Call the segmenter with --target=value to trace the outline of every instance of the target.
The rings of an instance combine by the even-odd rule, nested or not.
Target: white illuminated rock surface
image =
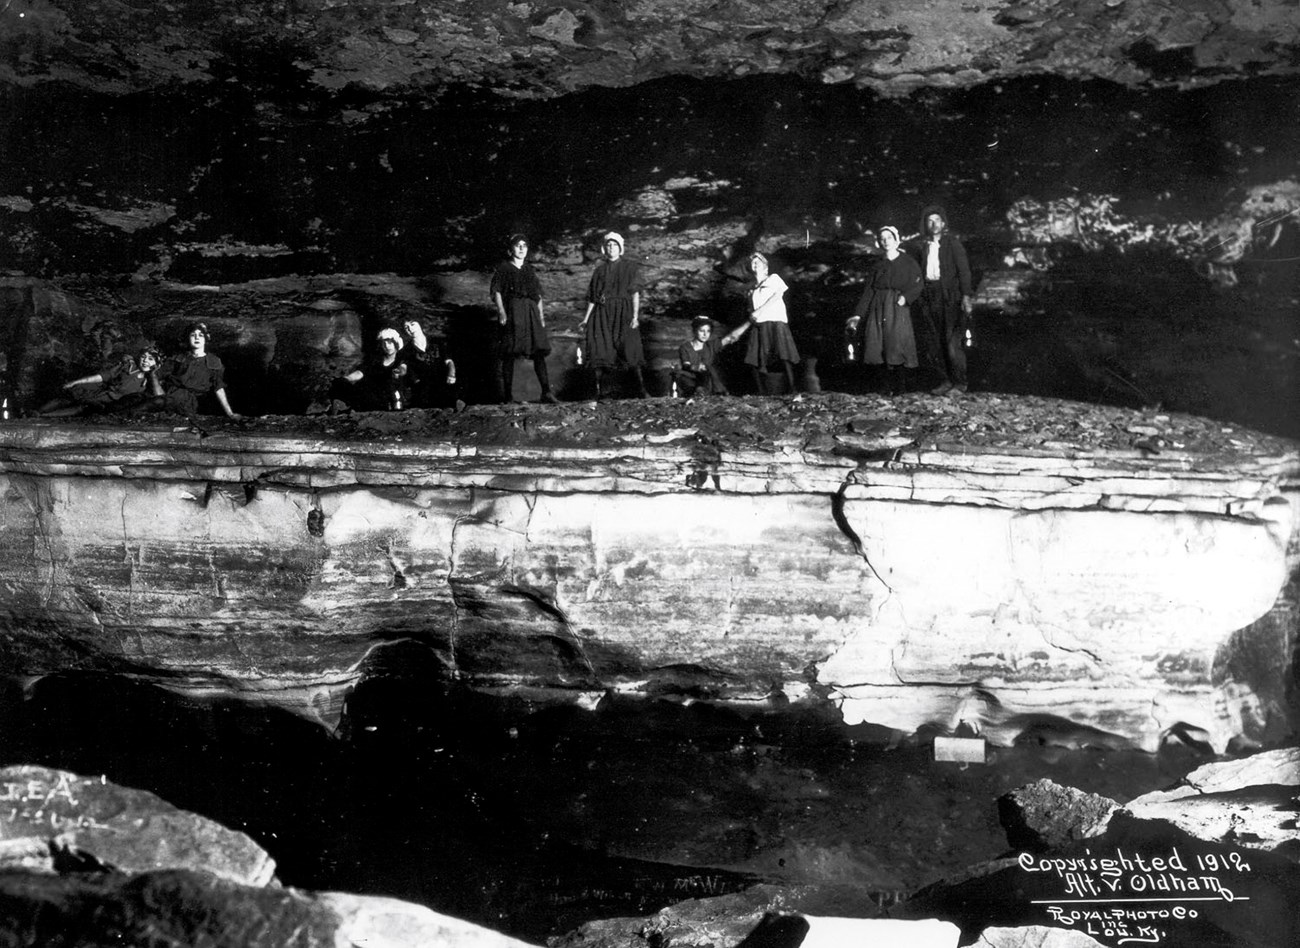
[[[0,658],[20,677],[79,667],[121,671],[193,694],[237,693],[331,724],[374,651],[396,641],[419,643],[454,678],[476,689],[517,689],[541,699],[589,703],[604,690],[662,692],[741,702],[836,701],[848,722],[868,721],[909,732],[927,724],[951,732],[963,723],[997,745],[1026,734],[1050,744],[1155,747],[1166,729],[1185,724],[1221,750],[1233,737],[1261,740],[1287,732],[1284,671],[1289,662],[1288,550],[1299,458],[1294,444],[1196,418],[979,394],[958,400],[830,395],[800,399],[626,402],[316,419],[271,418],[203,431],[154,423],[141,429],[20,423],[0,428]],[[1164,451],[1133,447],[1150,430],[1164,431]],[[319,537],[308,526],[314,508],[324,517]]]
[[[1165,821],[1199,840],[1229,842],[1240,847],[1286,853],[1293,859],[1300,850],[1300,831],[1297,827],[1297,811],[1300,807],[1300,748],[1287,748],[1260,753],[1244,759],[1215,762],[1197,769],[1169,790],[1149,792],[1129,802],[1124,808],[1139,819]]]

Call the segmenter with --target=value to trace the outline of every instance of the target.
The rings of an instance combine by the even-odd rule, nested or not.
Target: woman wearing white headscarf
[[[597,399],[604,395],[604,371],[621,363],[627,365],[633,372],[641,397],[648,397],[642,370],[645,360],[639,328],[640,304],[638,264],[623,257],[624,240],[616,231],[604,234],[603,249],[606,259],[596,266],[589,285],[587,309],[577,329],[585,330],[584,345],[587,361],[595,373]]]
[[[885,365],[887,369],[887,391],[890,396],[906,392],[905,369],[918,366],[916,344],[909,308],[923,290],[922,276],[918,264],[911,256],[900,252],[900,237],[896,227],[885,225],[877,231],[877,241],[883,252],[876,260],[868,273],[864,292],[846,326],[846,339],[854,350],[851,358],[866,365]]]
[[[360,411],[400,410],[410,406],[410,375],[407,361],[402,355],[404,341],[400,333],[391,327],[378,332],[377,339],[380,351],[364,361],[360,367],[335,380],[330,391],[331,398],[345,402],[349,408]]]

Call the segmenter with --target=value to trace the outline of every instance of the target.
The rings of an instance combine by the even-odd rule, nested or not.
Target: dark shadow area
[[[490,761],[505,756],[511,743],[507,712],[487,699],[446,694],[424,679],[394,677],[366,684],[352,696],[344,741],[290,715],[228,700],[198,703],[152,687],[105,675],[70,674],[42,679],[26,695],[10,680],[0,697],[6,725],[0,739],[0,766],[26,762],[104,776],[117,783],[154,792],[169,802],[250,834],[277,859],[279,879],[288,885],[400,897],[522,937],[539,940],[592,918],[645,913],[682,899],[734,891],[756,882],[753,875],[627,858],[553,838],[544,825],[521,820]]]
[[[1233,288],[1217,289],[1196,275],[1189,264],[1156,253],[1134,251],[1129,253],[1079,254],[1062,258],[1050,273],[1026,287],[1015,315],[992,313],[977,316],[971,358],[973,377],[981,390],[1053,396],[1096,403],[1184,412],[1239,423],[1292,438],[1300,437],[1300,378],[1292,312],[1297,287],[1288,273],[1266,272]]]
[[[1016,199],[1110,193],[1132,203],[1159,199],[1166,213],[1204,214],[1226,187],[1287,178],[1300,133],[1286,118],[1297,109],[1296,80],[1257,79],[1190,91],[1135,91],[1110,83],[1039,77],[958,90],[924,90],[904,99],[884,99],[851,87],[769,76],[722,81],[670,78],[621,89],[593,89],[545,101],[514,101],[464,89],[428,100],[376,102],[355,91],[330,100],[294,85],[276,86],[263,76],[250,84],[227,83],[219,99],[188,89],[124,97],[97,96],[65,86],[6,90],[0,100],[8,121],[0,132],[0,173],[34,204],[0,242],[0,265],[43,276],[78,273],[130,274],[146,263],[159,266],[155,242],[166,244],[170,279],[204,284],[318,271],[422,273],[464,265],[485,270],[498,258],[502,236],[523,229],[539,244],[574,233],[592,236],[611,224],[609,208],[645,187],[681,177],[721,185],[715,193],[684,198],[671,227],[684,228],[740,216],[751,221],[751,236],[806,227],[813,236],[851,237],[886,221],[913,232],[921,205],[935,200],[948,205],[957,231],[988,235],[1005,226],[1004,213]],[[175,202],[155,214],[159,227],[94,227],[72,212],[69,204],[145,213],[147,199]]]
[[[835,867],[835,892],[825,911],[861,914],[863,893],[904,891],[1006,849],[993,801],[1002,792],[1043,776],[1121,800],[1174,781],[1201,760],[1191,753],[1068,752],[1036,746],[992,750],[984,768],[936,763],[926,742],[889,749],[881,729],[842,727],[829,712],[792,709],[741,712],[675,696],[658,700],[605,698],[595,710],[532,708],[524,698],[505,700],[441,687],[418,661],[386,661],[350,695],[339,737],[281,712],[227,700],[197,702],[111,675],[69,674],[44,678],[24,692],[10,681],[0,696],[6,726],[0,734],[0,764],[32,763],[106,776],[251,834],[277,859],[280,879],[288,885],[396,896],[536,941],[571,929],[586,920],[648,913],[673,902],[740,890],[757,881],[819,885],[829,863]]]

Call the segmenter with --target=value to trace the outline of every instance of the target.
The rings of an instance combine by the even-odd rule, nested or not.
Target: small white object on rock
[[[981,738],[936,737],[934,741],[934,760],[942,762],[955,762],[984,764],[986,760],[986,742]]]
[[[799,948],[842,948],[846,946],[897,945],[909,948],[957,948],[961,930],[954,923],[931,919],[917,920],[871,919],[804,916],[810,927]]]

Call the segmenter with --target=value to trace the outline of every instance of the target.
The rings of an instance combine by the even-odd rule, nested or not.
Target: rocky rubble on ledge
[[[946,399],[832,395],[774,399],[655,400],[210,423],[151,422],[138,428],[22,422],[0,427],[2,654],[13,674],[32,677],[70,669],[120,671],[190,694],[233,693],[335,726],[349,688],[378,672],[390,644],[421,651],[447,680],[536,700],[593,704],[608,692],[755,703],[834,702],[848,723],[871,722],[902,732],[976,730],[996,745],[1019,741],[1154,749],[1167,733],[1186,732],[1211,745],[1281,739],[1294,728],[1285,672],[1295,645],[1288,586],[1295,445],[1200,418],[984,394]]]
[[[202,945],[211,948],[333,948],[340,945],[404,948],[443,945],[476,948],[524,948],[524,942],[398,899],[329,892],[309,892],[280,886],[271,875],[274,862],[253,840],[196,815],[179,810],[151,794],[63,771],[26,766],[0,769],[4,809],[0,813],[0,941],[5,944],[94,946],[159,944]]]

